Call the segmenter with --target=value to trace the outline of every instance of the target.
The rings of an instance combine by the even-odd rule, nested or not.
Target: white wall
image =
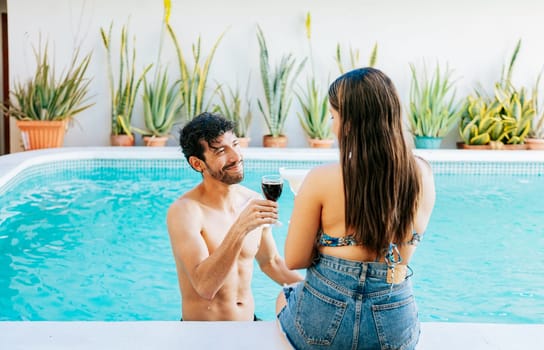
[[[350,45],[361,50],[363,65],[366,60],[375,41],[379,46],[377,67],[385,71],[394,81],[404,102],[407,98],[410,79],[409,62],[420,63],[423,59],[431,63],[437,60],[454,68],[458,77],[458,96],[465,96],[479,82],[488,87],[499,78],[501,67],[511,53],[519,37],[523,42],[514,77],[515,82],[531,86],[544,63],[544,3],[531,0],[506,1],[502,0],[410,0],[335,0],[280,0],[268,1],[232,0],[228,1],[212,0],[188,1],[172,0],[171,22],[187,54],[191,45],[201,33],[204,52],[208,52],[211,45],[223,30],[229,29],[217,52],[211,72],[211,81],[244,83],[251,70],[254,119],[251,132],[253,146],[259,146],[266,129],[256,106],[255,98],[262,97],[258,66],[258,46],[255,36],[256,23],[263,28],[273,60],[290,51],[302,59],[307,53],[304,22],[306,11],[312,12],[314,54],[324,87],[339,74],[334,60],[335,46],[338,41],[346,48]],[[110,124],[109,111],[109,93],[107,84],[105,55],[98,29],[114,20],[117,29],[130,18],[130,31],[136,35],[139,67],[155,61],[163,11],[163,1],[130,0],[8,0],[11,81],[30,76],[34,67],[31,45],[38,42],[39,33],[53,42],[58,66],[66,64],[76,40],[82,41],[83,48],[95,50],[89,76],[93,77],[91,88],[95,106],[78,116],[76,125],[68,131],[65,146],[109,145]],[[306,146],[306,140],[296,117],[298,106],[295,102],[286,126],[290,147]],[[162,61],[169,62],[173,77],[179,75],[172,44],[167,37]],[[142,112],[139,104],[135,107],[134,124],[143,127]],[[453,147],[458,135],[455,129],[447,138],[444,147]],[[20,142],[14,138],[12,149]]]

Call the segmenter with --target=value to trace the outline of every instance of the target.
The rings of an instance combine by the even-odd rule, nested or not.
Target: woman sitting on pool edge
[[[284,288],[278,299],[276,309],[280,325],[289,342],[297,349],[322,349],[328,346],[332,349],[414,349],[419,339],[420,327],[407,265],[429,222],[435,199],[434,179],[428,162],[414,156],[403,137],[401,105],[394,85],[384,73],[371,67],[351,71],[339,77],[329,88],[329,99],[333,121],[333,130],[339,141],[340,162],[316,167],[307,175],[296,197],[285,245],[285,261],[290,269],[307,269],[305,281]]]

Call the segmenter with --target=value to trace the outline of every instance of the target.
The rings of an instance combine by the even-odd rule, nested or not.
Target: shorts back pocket
[[[377,332],[382,349],[393,350],[391,349],[402,350],[414,349],[418,341],[420,332],[420,326],[417,313],[417,307],[413,296],[409,296],[408,298],[387,304],[373,305],[372,310]]]
[[[307,344],[322,345],[330,345],[333,341],[339,328],[347,306],[346,302],[337,300],[321,293],[307,283],[305,283],[303,287],[297,304],[295,320],[295,325],[299,334],[302,336]]]

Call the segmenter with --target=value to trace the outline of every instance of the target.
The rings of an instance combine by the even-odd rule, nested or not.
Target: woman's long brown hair
[[[334,81],[329,88],[329,103],[340,115],[340,128],[338,136],[345,197],[345,220],[347,233],[353,233],[355,239],[373,250],[378,254],[392,242],[397,243],[405,241],[412,228],[416,213],[421,185],[420,175],[413,155],[406,143],[403,135],[401,105],[395,88],[391,80],[381,71],[371,68],[363,68],[348,72]]]

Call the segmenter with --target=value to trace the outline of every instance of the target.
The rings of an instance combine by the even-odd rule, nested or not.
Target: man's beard
[[[243,167],[241,172],[236,174],[229,174],[227,171],[228,168],[239,165],[237,162],[226,165],[218,171],[214,171],[206,164],[208,172],[213,178],[222,182],[228,185],[238,184],[242,181],[244,177]],[[240,160],[239,163],[243,166],[243,160]]]

